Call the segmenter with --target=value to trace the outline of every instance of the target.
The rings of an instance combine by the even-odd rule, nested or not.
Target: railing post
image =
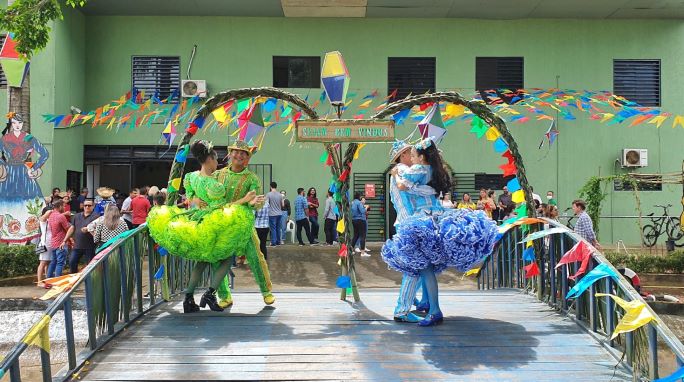
[[[148,284],[149,292],[150,306],[153,306],[155,303],[155,278],[154,280],[155,270],[154,251],[152,242],[150,237],[148,237],[148,243],[147,247],[148,257],[148,266],[149,286]]]
[[[93,288],[92,273],[87,275],[85,281],[86,306],[87,318],[89,341],[88,339],[90,350],[97,350],[97,344],[96,325],[95,320],[93,302],[94,294]]]
[[[632,366],[633,364],[634,346],[634,336],[633,332],[628,332],[626,333],[625,334],[625,345],[626,359],[628,363],[628,365]]]
[[[512,256],[514,264],[514,268],[509,262],[509,268],[510,286],[511,288],[515,287],[520,288],[520,277],[518,257],[518,237],[519,227],[513,228],[514,232],[514,244],[513,242],[514,250]],[[515,284],[514,284],[512,276],[511,272],[515,272]]]
[[[10,366],[9,370],[10,374],[10,382],[20,382],[21,380],[21,375],[19,363],[19,358],[17,358]]]
[[[50,359],[50,353],[42,348],[40,350],[41,368],[42,378],[43,382],[52,382],[52,377]]]
[[[73,371],[76,367],[76,361],[75,344],[73,327],[72,304],[72,298],[68,296],[64,301],[63,307],[65,319],[66,341],[67,350],[68,358],[68,369]]]
[[[118,254],[119,256],[120,273],[121,283],[120,293],[121,291],[121,304],[123,312],[124,321],[128,322],[130,318],[129,316],[128,299],[128,269],[126,265],[124,246],[122,244],[119,248]]]
[[[134,252],[136,287],[137,309],[139,314],[143,314],[143,294],[142,271],[142,265],[140,253],[139,240],[139,234],[134,235]]]
[[[659,378],[658,365],[658,360],[657,337],[657,332],[655,326],[651,323],[647,325],[647,326],[649,357],[648,361],[649,367],[649,378],[652,380]]]
[[[102,261],[103,269],[103,284],[104,300],[106,320],[107,332],[110,336],[114,334],[114,322],[112,312],[112,302],[110,297],[109,277],[108,273],[109,267],[108,263],[109,259],[107,258]]]
[[[498,289],[503,287],[503,279],[502,266],[505,249],[508,245],[508,236],[504,237],[506,238],[502,238],[502,242],[499,247],[499,252],[496,261],[497,268],[496,269],[496,277],[498,285]],[[492,267],[493,269],[493,264]]]
[[[606,313],[607,321],[607,334],[609,338],[611,337],[613,332],[615,328],[615,321],[614,317],[615,309],[615,304],[612,298],[606,298],[607,309],[607,315]],[[612,284],[613,282],[611,277],[606,277],[606,293],[612,294]],[[614,340],[610,338],[609,344],[612,348],[614,345]]]
[[[557,246],[556,245],[557,235],[554,235],[549,238],[549,270],[550,290],[551,296],[550,300],[556,309],[557,307],[557,298],[556,271],[555,267],[556,263],[555,260],[556,256],[555,251]]]
[[[561,307],[563,311],[568,311],[568,306],[566,297],[568,292],[568,267],[568,265],[561,266]],[[559,246],[561,255],[565,253],[564,249],[565,247],[565,235],[563,232],[560,236]]]
[[[589,318],[592,331],[595,332],[597,331],[598,317],[596,295],[595,297],[596,291],[596,284],[592,283],[589,289]],[[590,259],[588,268],[587,273],[593,269],[593,263]]]

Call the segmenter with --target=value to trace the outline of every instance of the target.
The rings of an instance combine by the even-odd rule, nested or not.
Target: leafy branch
[[[0,29],[14,33],[14,38],[17,42],[17,50],[19,54],[28,60],[35,52],[45,48],[49,40],[49,34],[51,30],[50,21],[63,19],[63,16],[60,4],[58,0],[16,0],[8,7],[0,10]],[[73,8],[84,6],[87,0],[66,0],[65,3]]]

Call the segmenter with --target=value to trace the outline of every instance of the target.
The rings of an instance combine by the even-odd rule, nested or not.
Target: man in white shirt
[[[139,195],[139,188],[133,188],[130,192],[128,197],[123,201],[121,210],[122,216],[127,225],[129,229],[133,229],[133,222],[131,204],[132,200]]]

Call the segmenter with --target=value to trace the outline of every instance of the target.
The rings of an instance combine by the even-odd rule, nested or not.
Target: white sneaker
[[[371,252],[371,250],[367,248],[365,248],[364,251],[369,252]]]
[[[372,256],[368,253],[364,251],[362,252],[361,253],[361,257],[370,257]]]
[[[355,248],[355,252],[357,253],[361,253],[361,250],[359,248]]]

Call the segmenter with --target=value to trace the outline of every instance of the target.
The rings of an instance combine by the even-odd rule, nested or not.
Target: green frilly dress
[[[254,222],[254,217],[252,209],[243,205],[225,203],[226,197],[225,187],[214,178],[201,175],[199,171],[186,174],[184,181],[184,185],[188,199],[197,197],[207,203],[207,207],[200,208],[182,209],[175,206],[166,206],[154,207],[150,212],[147,218],[148,228],[153,239],[170,253],[179,256],[192,260],[214,263],[244,252],[251,241]]]

